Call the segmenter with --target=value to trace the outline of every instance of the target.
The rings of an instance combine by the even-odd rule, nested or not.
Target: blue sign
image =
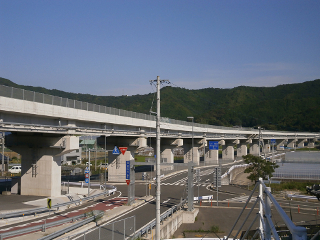
[[[113,150],[112,154],[117,155],[121,154],[120,153],[119,149],[118,149],[116,145]]]
[[[85,183],[89,183],[89,178],[85,178]]]
[[[217,141],[209,141],[209,150],[219,150],[219,142]]]
[[[130,161],[126,161],[126,179],[130,179]]]
[[[271,139],[270,142],[272,144],[276,144],[276,140],[275,139]]]
[[[90,173],[90,171],[87,167],[84,172],[85,173]]]

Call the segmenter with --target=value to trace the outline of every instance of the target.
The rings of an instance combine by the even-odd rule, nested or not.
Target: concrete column
[[[271,151],[271,146],[268,142],[264,144],[264,152],[266,153],[270,153]]]
[[[281,140],[277,140],[276,149],[279,150],[283,150],[284,145],[287,140],[288,139],[285,139]]]
[[[247,154],[247,144],[252,142],[252,140],[250,139],[246,140],[240,140],[238,145],[237,143],[237,157],[239,157],[246,156]]]
[[[298,146],[299,148],[303,148],[305,143],[306,141],[307,143],[307,139],[302,139],[304,140],[299,140],[298,142]]]
[[[126,161],[134,160],[134,155],[137,148],[147,147],[147,139],[143,133],[138,137],[107,137],[107,150],[113,150],[115,146],[120,147],[127,147],[127,151],[123,154],[116,155],[109,151],[108,156],[108,161],[109,165],[108,170],[108,180],[112,182],[112,181],[117,182],[125,182],[126,178]],[[104,148],[105,144],[105,137],[101,136],[97,140],[98,145]]]
[[[314,148],[315,144],[314,142],[309,142],[308,145],[309,148]]]
[[[297,139],[289,139],[289,141],[287,145],[288,148],[295,148],[296,146]]]
[[[195,165],[199,165],[200,163],[200,156],[199,152],[198,147],[194,147],[193,150],[193,160],[192,157],[192,145],[188,145],[184,144],[183,149],[184,147],[184,163],[193,162]]]
[[[21,166],[21,195],[27,195],[44,196],[55,197],[61,195],[61,157],[62,155],[75,150],[79,148],[79,138],[74,136],[59,136],[51,134],[26,134],[23,133],[19,134],[12,134],[7,136],[6,141],[9,148],[20,154],[22,159]]]
[[[137,148],[132,147],[128,147],[128,148],[124,155],[121,152],[119,155],[115,155],[110,152],[109,151],[108,158],[109,162],[108,171],[108,181],[115,182],[121,182],[125,183],[126,177],[126,161],[134,160],[134,153],[136,149]]]
[[[222,144],[222,160],[230,160],[234,161],[234,146],[239,143],[239,140],[224,140],[224,144]]]
[[[205,163],[212,164],[218,164],[219,150],[206,150],[206,152]]]
[[[160,150],[161,152],[161,159],[168,163],[174,163],[174,157],[173,150],[174,148],[183,146],[183,139],[175,139],[161,138]]]
[[[252,139],[252,143],[250,147],[250,154],[255,155],[259,155],[259,150],[260,152],[259,145],[259,140],[254,139],[253,141]]]
[[[199,139],[194,139],[193,157],[193,160],[192,157],[192,139],[188,139],[190,138],[186,139],[183,139],[184,158],[184,163],[192,162],[196,165],[199,165],[200,161],[200,158],[199,147],[203,146],[202,145],[202,138],[199,142]]]

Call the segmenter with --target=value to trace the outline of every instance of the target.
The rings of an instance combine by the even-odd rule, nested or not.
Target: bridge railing
[[[139,113],[131,111],[109,107],[81,101],[51,95],[17,88],[0,85],[0,96],[41,103],[71,108],[102,113],[133,118],[148,120],[152,121],[156,121],[156,117],[150,114]],[[195,123],[179,120],[162,117],[161,122],[165,123],[181,125],[190,126],[198,127],[202,128],[215,129],[222,129],[236,131],[234,130],[248,131],[252,131],[252,128],[242,127],[228,127],[212,125]],[[268,134],[269,132],[272,139],[274,131],[263,130],[263,135],[269,137]],[[299,137],[304,137],[303,133],[299,133]],[[289,133],[284,131],[276,131],[282,133]]]
[[[153,121],[156,121],[156,117],[152,115],[148,114],[134,112],[95,104],[61,97],[51,95],[17,88],[0,85],[0,96],[11,98],[41,103],[71,108],[102,113],[121,116],[141,119]],[[193,123],[195,127],[207,128],[224,129],[235,130],[235,128],[195,123],[184,121],[167,118],[163,117],[160,122],[166,123],[183,125],[188,126],[192,126]],[[251,131],[251,128],[241,128],[239,129],[246,131]]]
[[[285,224],[290,232],[292,236],[292,240],[307,240],[307,230],[305,227],[297,226],[294,224],[270,192],[270,188],[265,186],[262,178],[259,178],[259,180],[256,184],[253,190],[247,200],[241,212],[233,226],[228,235],[225,239],[229,239],[230,236],[251,199],[254,192],[259,186],[259,195],[250,210],[245,219],[240,226],[238,231],[233,239],[235,239],[243,228],[248,219],[250,215],[253,211],[257,203],[259,204],[259,211],[256,215],[254,219],[251,223],[249,227],[241,238],[241,239],[246,239],[254,223],[258,220],[259,222],[259,226],[256,230],[252,238],[253,240],[258,235],[260,235],[260,238],[264,240],[274,239],[277,240],[281,240],[276,230],[275,224],[273,223],[271,213],[271,203],[279,214]]]

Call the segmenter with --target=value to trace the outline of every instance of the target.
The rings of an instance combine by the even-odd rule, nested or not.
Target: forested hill
[[[209,88],[197,90],[191,90],[173,87],[164,87],[161,91],[161,116],[165,117],[187,121],[187,116],[195,116],[195,122],[215,125],[252,127],[261,126],[267,129],[298,131],[307,131],[320,132],[320,79],[317,80],[304,82],[305,83],[280,85],[275,87],[251,87],[241,86],[230,89],[225,89]],[[153,111],[156,111],[156,99],[153,94],[126,96],[98,96],[86,94],[82,94],[70,93],[54,89],[50,90],[45,88],[19,85],[14,83],[8,79],[0,78],[0,84],[53,95],[76,100],[143,113],[149,114],[152,103],[154,98]]]

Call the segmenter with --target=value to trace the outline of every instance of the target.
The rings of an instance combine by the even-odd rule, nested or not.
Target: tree
[[[276,170],[275,169],[279,167],[276,163],[263,159],[260,157],[249,154],[245,156],[243,156],[244,161],[246,164],[250,164],[248,168],[245,169],[244,173],[250,173],[250,174],[247,178],[252,181],[257,181],[260,177],[264,179],[266,179],[267,176],[272,177],[272,173]]]

